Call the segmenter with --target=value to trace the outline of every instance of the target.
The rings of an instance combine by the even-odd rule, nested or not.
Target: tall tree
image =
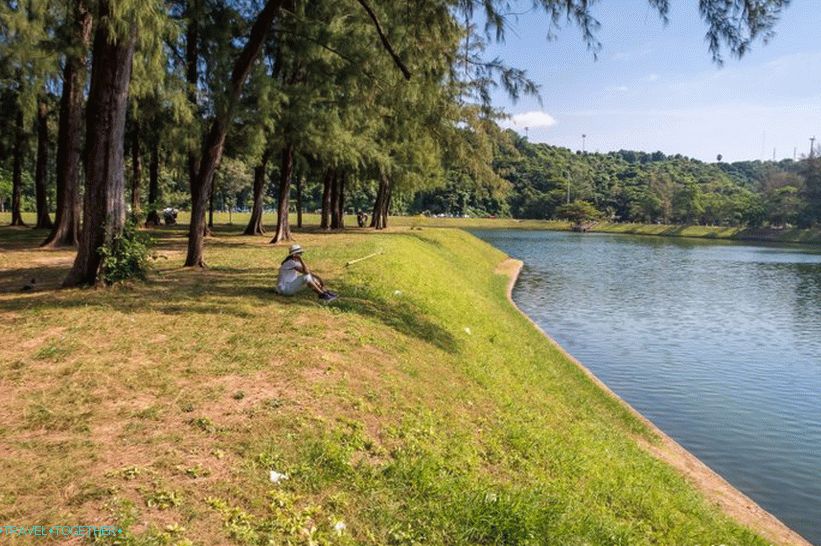
[[[159,181],[160,157],[159,135],[155,134],[151,140],[149,167],[148,213],[146,219],[146,226],[158,226],[160,222],[159,214],[157,210],[157,203],[159,195]]]
[[[255,166],[254,171],[253,204],[251,216],[248,224],[244,232],[245,235],[261,235],[265,233],[262,220],[263,216],[263,201],[265,189],[266,174],[266,170],[270,155],[270,150],[265,151],[259,165]]]
[[[224,105],[215,117],[205,140],[197,174],[191,189],[192,203],[188,247],[185,265],[191,267],[203,267],[203,234],[205,227],[205,212],[208,198],[211,192],[215,172],[223,151],[226,135],[229,128],[233,112],[241,94],[243,85],[262,47],[266,35],[284,0],[268,0],[253,24],[249,38],[235,62]]]
[[[42,245],[49,247],[68,246],[76,246],[78,242],[80,211],[79,190],[80,155],[82,138],[83,90],[86,78],[85,60],[87,56],[92,27],[92,16],[86,5],[85,0],[74,0],[71,5],[70,15],[67,22],[69,41],[67,45],[63,71],[58,128],[56,163],[56,189],[57,197],[55,223],[51,232]]]
[[[21,210],[22,204],[22,175],[25,147],[25,136],[23,124],[23,112],[19,108],[15,116],[13,157],[12,192],[12,209],[11,226],[25,226],[22,216]]]
[[[101,264],[100,247],[111,242],[122,232],[125,221],[124,190],[124,134],[128,92],[137,33],[136,23],[133,16],[118,20],[114,14],[114,6],[110,0],[100,0],[98,11],[98,23],[94,38],[91,83],[86,116],[86,187],[83,214],[83,227],[80,237],[77,257],[63,285],[67,287],[97,283]],[[119,33],[112,27],[118,23],[124,27]]]
[[[331,219],[332,189],[335,183],[336,172],[331,169],[327,169],[323,179],[323,189],[321,201],[321,218],[320,227],[324,230],[330,229]]]
[[[52,223],[49,215],[47,197],[48,161],[49,142],[48,123],[48,106],[44,96],[38,101],[36,122],[37,124],[37,152],[35,172],[35,192],[37,219],[35,228],[48,229],[52,228]]]
[[[277,212],[277,221],[276,230],[274,236],[270,242],[275,243],[291,240],[291,235],[289,221],[290,196],[291,182],[293,172],[294,156],[294,146],[291,144],[286,144],[281,151],[280,176],[278,191]]]
[[[131,156],[132,166],[131,189],[130,203],[131,207],[131,213],[134,218],[138,218],[140,214],[140,203],[141,197],[140,192],[141,188],[142,170],[141,137],[140,122],[135,120],[133,124],[133,129],[131,143]]]

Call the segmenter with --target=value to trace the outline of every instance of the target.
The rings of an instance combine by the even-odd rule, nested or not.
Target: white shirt
[[[301,268],[301,264],[297,259],[290,258],[280,265],[278,280],[278,286],[285,286],[290,284],[296,280],[301,273],[296,268]]]

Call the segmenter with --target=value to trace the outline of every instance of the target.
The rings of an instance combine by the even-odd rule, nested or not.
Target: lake
[[[655,237],[506,230],[474,230],[475,234],[526,264],[512,295],[519,307],[620,396],[740,490],[813,543],[821,545],[821,248]]]

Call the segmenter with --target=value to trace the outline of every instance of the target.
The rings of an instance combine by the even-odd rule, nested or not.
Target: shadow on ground
[[[0,311],[18,312],[28,309],[45,310],[96,307],[124,312],[150,312],[169,315],[210,315],[225,314],[244,319],[263,319],[248,302],[316,308],[323,306],[309,290],[292,298],[277,295],[274,290],[275,272],[269,267],[242,268],[219,266],[204,270],[195,270],[186,268],[160,269],[152,273],[148,281],[105,289],[83,289],[61,290],[60,285],[71,266],[71,254],[63,251],[54,263],[19,267],[0,270]],[[456,337],[428,317],[411,302],[403,300],[386,300],[363,286],[349,284],[344,277],[328,280],[342,297],[329,306],[343,314],[354,314],[380,322],[405,335],[417,338],[451,353],[458,351]],[[0,234],[0,250],[31,251],[44,257],[55,256],[54,252],[36,249],[42,235],[29,230],[15,230],[13,238],[4,229]],[[178,251],[184,242],[178,239],[183,234],[177,227],[152,230],[157,249]],[[249,239],[232,231],[224,235],[225,239],[210,239],[208,246],[239,252]],[[33,279],[37,279],[33,290],[23,291],[22,287]]]

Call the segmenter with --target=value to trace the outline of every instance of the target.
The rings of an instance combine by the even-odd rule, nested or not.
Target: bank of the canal
[[[620,396],[739,489],[809,539],[819,544],[818,510],[821,487],[815,456],[821,447],[821,429],[817,420],[817,392],[821,392],[821,308],[821,251],[815,247],[590,234],[486,230],[476,234],[526,263],[513,297],[525,313],[579,359]]]
[[[614,392],[581,362],[568,352],[524,312],[516,304],[513,298],[513,290],[524,264],[521,260],[510,258],[500,264],[498,270],[509,277],[507,296],[510,303],[554,346],[569,360],[573,362],[589,379],[599,386],[602,390],[621,404],[655,434],[653,441],[645,441],[641,437],[636,440],[650,453],[677,469],[695,487],[710,500],[718,505],[721,510],[736,520],[760,533],[774,543],[796,545],[809,544],[805,539],[728,482],[695,456],[684,448]]]
[[[240,544],[305,542],[306,536],[325,544],[768,544],[775,540],[726,514],[675,468],[649,452],[646,445],[662,445],[653,430],[600,387],[525,319],[507,299],[508,278],[495,272],[505,253],[461,230],[399,228],[383,233],[350,230],[342,233],[294,232],[310,263],[342,297],[332,305],[321,305],[310,292],[290,299],[274,294],[275,272],[288,246],[270,246],[266,237],[242,237],[235,226],[218,225],[206,243],[207,271],[180,270],[185,248],[185,226],[151,230],[162,256],[148,282],[104,290],[59,290],[59,285],[73,259],[72,250],[38,251],[43,234],[34,230],[0,227],[0,362],[11,363],[0,367],[0,473],[16,478],[0,483],[0,521],[13,524],[98,521],[118,525],[133,544],[199,541]],[[37,290],[20,292],[20,285],[36,276]],[[375,258],[343,265],[378,252]]]

